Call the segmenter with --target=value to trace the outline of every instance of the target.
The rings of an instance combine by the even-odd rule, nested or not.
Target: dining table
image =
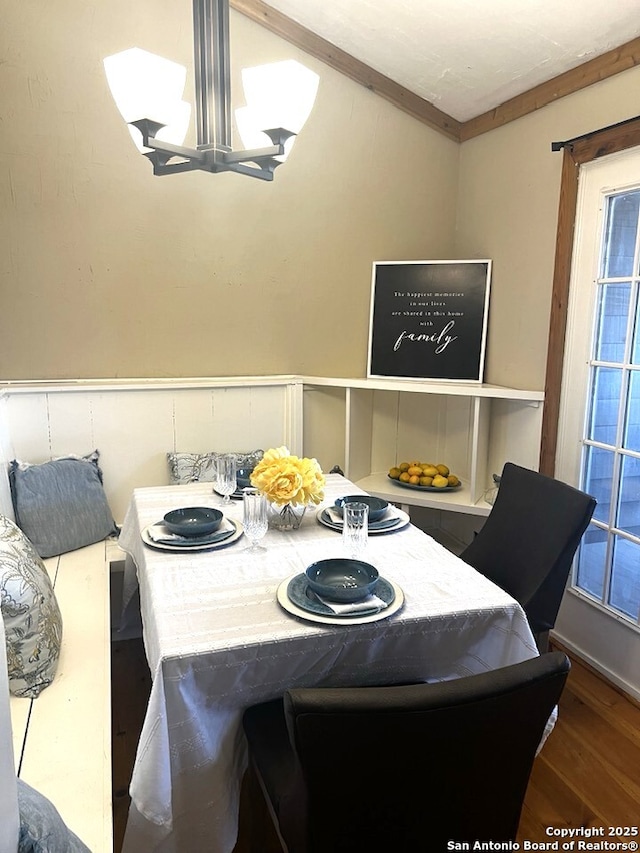
[[[210,483],[140,488],[134,490],[118,540],[125,553],[124,609],[138,589],[146,655],[153,681],[130,783],[131,802],[123,846],[124,853],[232,853],[237,837],[241,782],[248,762],[241,718],[246,707],[282,696],[288,688],[316,686],[362,686],[453,679],[513,664],[539,654],[522,607],[511,597],[414,524],[402,510],[390,503],[388,512],[394,526],[371,529],[361,559],[373,565],[391,593],[391,605],[376,613],[327,615],[299,607],[287,596],[309,565],[319,560],[344,556],[340,526],[329,510],[339,496],[364,494],[353,482],[338,474],[328,474],[322,504],[308,507],[299,528],[285,531],[270,528],[261,542],[264,550],[253,552],[242,530],[243,503],[239,498],[225,507]],[[170,509],[199,506],[222,508],[225,523],[233,525],[234,535],[208,548],[158,544],[149,533]],[[391,744],[372,744],[372,748],[393,749]]]

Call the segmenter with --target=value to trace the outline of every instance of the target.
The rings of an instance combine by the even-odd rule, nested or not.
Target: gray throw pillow
[[[215,479],[215,460],[222,453],[213,451],[206,453],[198,453],[176,452],[167,454],[171,484],[186,484],[194,482],[208,482],[213,483]],[[264,454],[263,450],[258,449],[250,452],[233,452],[236,457],[237,467],[252,470],[262,458]]]
[[[97,450],[85,457],[73,456],[62,457],[40,464],[31,464],[15,460],[11,463],[9,475],[16,521],[42,557],[50,557],[71,551],[102,540],[118,532],[104,490],[101,471],[98,464],[99,454]]]
[[[0,515],[0,607],[4,623],[10,693],[18,696],[35,698],[53,681],[58,663],[62,633],[62,617],[49,576],[40,557],[19,528],[8,518]]]
[[[67,827],[53,803],[36,790],[20,779],[17,779],[20,820],[20,829],[18,849],[17,853],[91,853],[88,847]]]

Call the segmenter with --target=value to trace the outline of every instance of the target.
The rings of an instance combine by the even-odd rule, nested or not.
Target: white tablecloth
[[[125,853],[145,853],[152,850],[176,853],[231,853],[236,840],[240,782],[247,762],[240,718],[245,707],[280,696],[290,686],[376,684],[415,680],[450,679],[522,661],[537,655],[536,646],[522,609],[513,599],[411,524],[400,532],[370,536],[364,558],[405,591],[405,605],[399,612],[379,622],[348,626],[313,624],[286,613],[276,601],[276,591],[282,579],[301,571],[314,560],[341,554],[341,535],[317,523],[315,508],[308,510],[299,531],[269,531],[263,542],[267,550],[258,556],[246,553],[246,537],[216,552],[166,553],[145,547],[139,532],[174,507],[220,504],[209,483],[135,490],[119,542],[130,556],[125,573],[125,597],[139,584],[145,647],[154,681],[131,782],[132,803],[124,846]],[[324,505],[333,503],[336,497],[361,491],[339,475],[328,475]],[[228,517],[242,518],[242,502],[234,502]]]

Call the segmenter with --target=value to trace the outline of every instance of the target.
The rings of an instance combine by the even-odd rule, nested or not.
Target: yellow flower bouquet
[[[279,527],[285,529],[298,527],[305,508],[310,504],[319,504],[324,498],[325,477],[316,458],[300,458],[291,454],[285,446],[266,451],[262,459],[255,467],[250,477],[252,486],[261,491],[270,503],[280,507],[279,516],[281,523],[275,523]],[[294,507],[301,507],[302,511],[296,520]]]

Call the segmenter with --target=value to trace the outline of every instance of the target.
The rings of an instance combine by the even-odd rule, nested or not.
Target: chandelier
[[[111,92],[138,148],[152,163],[155,176],[195,170],[214,173],[231,171],[268,181],[273,180],[274,169],[286,159],[295,139],[310,114],[315,99],[319,77],[294,59],[242,70],[242,79],[246,105],[235,110],[236,126],[245,149],[234,151],[232,145],[229,16],[229,0],[193,0],[194,55],[196,122],[196,149],[183,146],[191,118],[191,104],[182,100],[187,72],[184,66],[135,47],[105,58],[104,65]]]

